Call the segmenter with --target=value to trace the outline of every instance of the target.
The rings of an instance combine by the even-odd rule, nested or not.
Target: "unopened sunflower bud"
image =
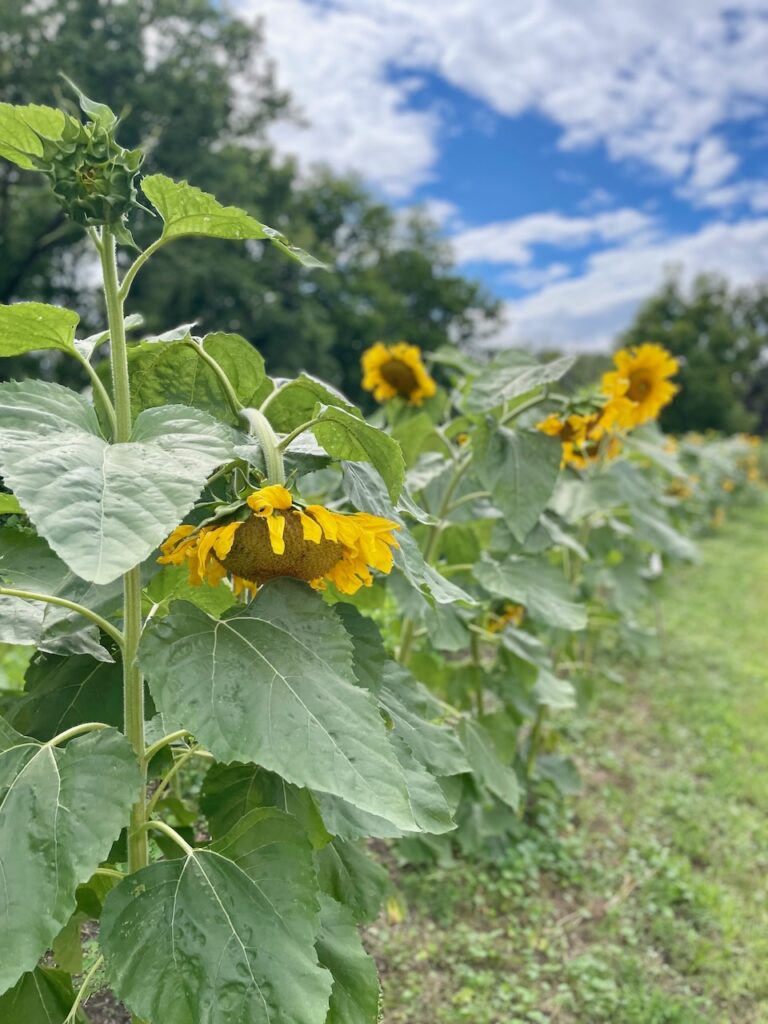
[[[98,122],[81,123],[74,118],[67,117],[61,138],[55,140],[43,139],[43,156],[36,161],[39,168],[46,176],[58,201],[72,220],[84,226],[108,226],[119,234],[124,230],[125,217],[133,207],[138,206],[135,178],[143,159],[141,150],[125,150],[117,144],[110,129]]]

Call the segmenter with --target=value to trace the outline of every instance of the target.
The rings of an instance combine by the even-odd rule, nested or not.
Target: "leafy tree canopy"
[[[449,340],[465,340],[496,318],[499,306],[480,286],[454,272],[451,254],[431,223],[419,214],[402,215],[370,196],[359,182],[319,171],[307,181],[291,161],[279,160],[266,143],[265,129],[277,118],[291,114],[288,98],[277,89],[272,67],[264,54],[258,25],[246,25],[213,0],[138,0],[129,4],[103,0],[52,0],[42,9],[23,0],[7,0],[0,12],[0,100],[13,103],[36,102],[59,105],[71,99],[57,72],[63,71],[89,95],[98,97],[124,116],[118,139],[126,148],[141,144],[150,152],[142,170],[186,179],[227,203],[236,202],[330,264],[331,272],[309,272],[275,256],[260,243],[249,243],[247,254],[215,240],[191,240],[158,255],[152,278],[138,276],[131,309],[144,315],[147,333],[167,328],[168,323],[197,321],[201,334],[212,327],[243,334],[261,350],[272,373],[291,373],[303,368],[330,378],[359,398],[359,353],[375,341],[407,339],[429,350]],[[81,231],[66,222],[42,179],[4,164],[0,169],[0,302],[33,297],[77,307],[96,315],[97,295],[91,290]],[[148,215],[131,225],[142,247],[158,233],[158,222]],[[31,358],[4,361],[0,374],[19,376],[29,372]],[[49,353],[43,371],[59,379],[70,369]]]
[[[687,293],[677,276],[671,276],[656,294],[641,307],[629,329],[619,337],[620,348],[652,341],[662,344],[680,360],[680,394],[662,414],[661,421],[664,429],[672,432],[714,430],[733,432],[744,430],[768,430],[768,367],[764,359],[768,346],[768,284],[733,290],[726,281],[714,275],[701,275]]]

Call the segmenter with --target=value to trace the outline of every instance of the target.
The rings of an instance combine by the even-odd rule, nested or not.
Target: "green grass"
[[[602,683],[576,749],[586,786],[558,834],[532,831],[500,865],[402,872],[399,882],[408,911],[402,924],[377,923],[369,937],[383,973],[385,1024],[603,1024],[768,1024],[768,510],[764,507],[738,512],[718,535],[702,543],[702,564],[674,570],[662,596],[662,649],[641,662],[624,665],[624,685]]]

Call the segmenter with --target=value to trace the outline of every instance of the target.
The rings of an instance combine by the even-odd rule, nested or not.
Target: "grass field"
[[[385,1024],[529,1024],[549,1022],[560,1024],[763,1024],[768,1021],[768,508],[740,511],[717,535],[702,542],[702,564],[673,571],[661,597],[662,644],[652,657],[622,666],[623,685],[603,681],[576,748],[585,787],[563,823],[544,832],[533,832],[494,869],[465,865],[442,870],[402,872],[399,881],[408,912],[401,923],[379,924],[371,930],[370,943],[379,959],[385,986]]]

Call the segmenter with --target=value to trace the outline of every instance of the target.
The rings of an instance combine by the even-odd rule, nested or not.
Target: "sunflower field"
[[[63,210],[89,238],[103,281],[106,318],[101,334],[79,338],[77,312],[30,301],[0,307],[0,356],[50,350],[83,366],[92,384],[87,395],[39,379],[0,384],[0,641],[21,652],[23,681],[2,691],[0,727],[0,1022],[87,1022],[87,998],[96,987],[107,987],[139,1023],[156,1024],[377,1024],[380,1012],[379,977],[359,935],[389,897],[391,883],[376,851],[384,842],[404,862],[449,864],[454,857],[493,859],[514,841],[521,821],[535,818],[542,794],[567,802],[579,777],[561,742],[573,708],[588,709],[597,647],[633,651],[647,644],[654,585],[672,562],[697,560],[696,536],[719,527],[731,503],[751,500],[761,480],[757,439],[662,435],[654,420],[675,395],[677,362],[653,341],[614,355],[615,368],[582,392],[568,386],[572,356],[544,363],[522,350],[482,359],[448,347],[425,356],[409,342],[377,343],[362,356],[361,379],[377,408],[368,418],[333,386],[308,374],[273,380],[250,342],[236,334],[197,335],[188,323],[148,337],[131,302],[131,284],[165,245],[194,245],[194,235],[264,245],[266,258],[320,264],[277,231],[184,181],[140,173],[143,153],[119,146],[117,116],[80,93],[81,119],[50,107],[0,105],[0,155],[24,173],[44,175]],[[130,218],[139,205],[156,214],[158,237],[142,252],[133,243]],[[83,966],[83,936],[98,936],[98,957]]]

